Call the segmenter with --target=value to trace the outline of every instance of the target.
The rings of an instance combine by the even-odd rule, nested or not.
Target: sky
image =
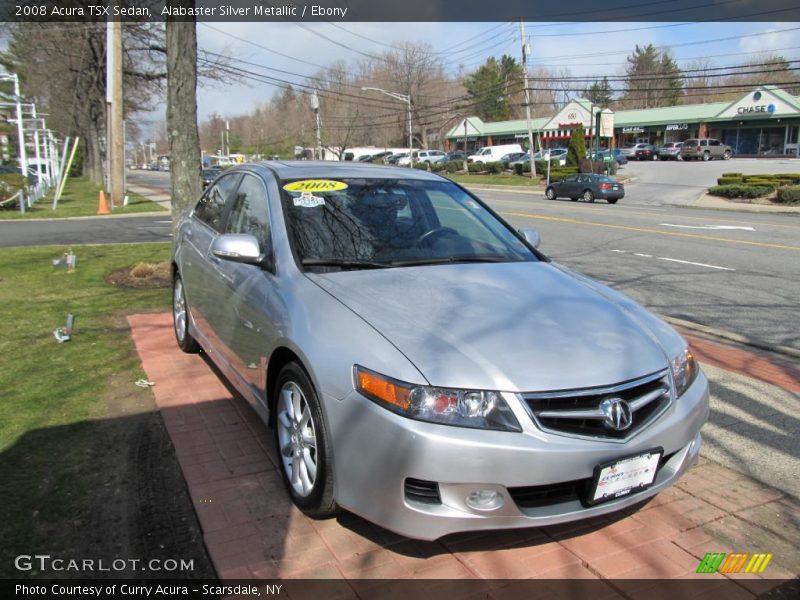
[[[428,43],[443,55],[448,73],[473,70],[491,56],[506,54],[521,59],[518,23],[303,23],[198,23],[198,49],[289,72],[262,71],[281,79],[300,82],[323,66],[338,60],[351,62],[389,50],[392,45],[408,41]],[[721,67],[741,64],[763,52],[776,52],[790,59],[800,60],[800,23],[527,23],[525,30],[532,48],[530,65],[570,69],[573,75],[617,75],[623,72],[626,58],[636,44],[672,47],[673,56],[684,69],[693,59],[706,58]],[[274,85],[243,82],[223,85],[205,84],[198,89],[198,109],[201,122],[214,113],[229,116],[250,112],[273,95],[278,88]],[[160,110],[148,116],[154,129],[164,117]]]

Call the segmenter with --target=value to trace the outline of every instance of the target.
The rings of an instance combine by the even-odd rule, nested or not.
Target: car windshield
[[[512,230],[491,213],[488,209],[456,185],[451,182],[402,179],[359,179],[326,180],[330,191],[296,191],[315,181],[282,181],[283,207],[291,244],[297,260],[304,268],[339,269],[373,268],[466,262],[504,262],[537,261],[537,257]]]

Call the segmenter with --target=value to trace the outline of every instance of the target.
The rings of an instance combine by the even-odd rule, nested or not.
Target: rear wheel
[[[278,454],[282,467],[281,471],[286,488],[293,502],[305,514],[314,518],[326,518],[336,513],[333,489],[333,469],[327,431],[318,397],[306,372],[298,363],[290,362],[282,369],[278,377],[272,406],[276,412],[275,439]]]
[[[173,280],[173,324],[177,343],[181,350],[186,353],[196,353],[200,350],[200,346],[189,332],[189,312],[182,280],[179,274],[175,273]]]
[[[610,204],[616,204],[618,200],[619,199],[607,199],[607,202]]]
[[[725,160],[729,160],[731,157],[731,152],[728,150],[726,150],[723,155],[723,159]]]
[[[584,191],[583,196],[583,200],[587,202],[594,202],[594,195],[592,191],[588,189]]]
[[[557,195],[552,187],[548,187],[545,192],[547,199],[552,200],[556,199]]]

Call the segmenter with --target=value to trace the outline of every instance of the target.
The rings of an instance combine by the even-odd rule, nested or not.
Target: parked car
[[[222,173],[222,169],[218,167],[214,167],[210,168],[206,168],[202,170],[203,190],[207,187]]]
[[[546,197],[551,200],[561,197],[567,197],[574,201],[580,198],[587,202],[594,202],[596,198],[604,199],[610,204],[614,204],[620,199],[624,197],[624,186],[613,178],[602,174],[579,173],[568,176],[561,181],[551,183],[545,190]]]
[[[506,145],[488,146],[484,148],[474,154],[467,157],[470,162],[481,163],[499,162],[503,155],[514,152],[522,152],[523,150],[519,144],[504,144]]]
[[[466,158],[464,152],[460,151],[451,151],[446,154],[446,161],[458,161],[463,162]]]
[[[524,152],[513,152],[502,156],[500,160],[503,164],[503,168],[507,169],[511,168],[509,163],[519,160],[528,154]]]
[[[398,161],[403,158],[407,158],[409,155],[408,151],[404,153],[396,153],[391,155],[388,159],[387,165],[388,164],[393,165],[397,165]]]
[[[711,138],[701,138],[699,139],[690,139],[684,141],[681,149],[681,157],[685,160],[689,160],[693,159],[707,161],[717,158],[728,160],[733,156],[733,149],[729,146],[720,142],[719,140]]]
[[[518,159],[509,163],[509,169],[515,169],[516,164],[520,164],[524,166],[530,166],[530,155],[526,152]]]
[[[421,150],[417,151],[414,151],[413,155],[414,163],[427,163],[432,164],[444,161],[446,156],[445,152],[438,150]],[[398,160],[397,164],[403,166],[410,164],[410,158],[407,156]]]
[[[538,161],[541,160],[545,160],[545,156],[549,155],[551,163],[557,160],[560,166],[565,166],[568,149],[562,148],[554,148],[550,149],[546,149],[538,151],[534,155],[534,160]]]
[[[645,144],[635,149],[634,154],[628,158],[634,158],[639,161],[648,160],[658,160],[658,149],[653,145],[649,144]]]
[[[621,166],[627,164],[628,158],[622,151],[620,148],[613,148],[610,152],[612,157],[612,161]],[[590,152],[589,157],[591,160],[604,161],[605,157],[609,155],[609,149],[601,147],[596,155],[595,151]]]
[[[631,143],[623,146],[621,150],[622,154],[626,156],[630,160],[635,158],[636,151],[645,147],[650,144],[644,143]]]
[[[682,160],[681,152],[682,142],[668,142],[659,147],[658,158],[661,160]]]
[[[172,252],[174,332],[183,351],[202,350],[272,430],[280,475],[294,504],[313,517],[330,516],[340,507],[404,536],[430,540],[455,532],[542,526],[595,517],[634,506],[674,483],[697,461],[701,444],[700,430],[709,415],[708,383],[681,336],[654,315],[620,293],[556,263],[538,250],[539,234],[533,229],[516,230],[474,195],[438,174],[355,163],[273,161],[232,167],[210,186],[190,212],[179,219]]]

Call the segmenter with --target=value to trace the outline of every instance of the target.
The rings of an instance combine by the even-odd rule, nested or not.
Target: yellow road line
[[[728,243],[786,250],[800,251],[800,246],[792,246],[780,244],[775,244],[742,240],[737,240],[713,236],[659,230],[648,228],[609,224],[605,223],[586,221],[576,219],[521,213],[501,212],[502,215],[513,216],[576,224],[648,233],[652,233],[669,236],[689,238],[724,242]]]

